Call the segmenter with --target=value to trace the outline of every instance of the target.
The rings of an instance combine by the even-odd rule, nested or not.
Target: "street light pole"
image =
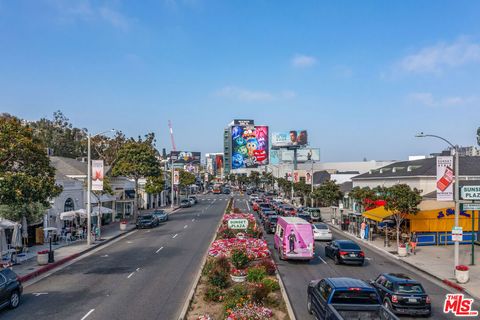
[[[458,147],[454,145],[446,139],[437,135],[425,134],[422,132],[414,137],[420,138],[427,137],[431,137],[439,139],[445,142],[450,145],[455,152],[455,156],[454,175],[455,179],[454,190],[455,211],[454,222],[454,226],[457,227],[459,226],[460,202],[460,188],[459,183],[460,183],[459,160],[459,152]],[[454,245],[454,270],[459,264],[459,242],[455,240]],[[472,237],[474,231],[472,229]]]

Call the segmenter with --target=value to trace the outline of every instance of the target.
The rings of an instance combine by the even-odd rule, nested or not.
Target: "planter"
[[[400,257],[404,257],[407,256],[407,248],[405,247],[398,247],[398,254]]]
[[[468,270],[464,271],[459,270],[455,270],[455,276],[458,283],[467,283],[469,280],[469,272]]]
[[[37,253],[37,261],[38,265],[46,265],[48,264],[49,256],[48,252],[44,253]]]
[[[233,281],[237,283],[245,282],[247,277],[246,275],[242,276],[240,276],[230,275],[230,276],[232,280]]]
[[[127,223],[120,223],[120,229],[121,231],[125,231],[127,227]]]

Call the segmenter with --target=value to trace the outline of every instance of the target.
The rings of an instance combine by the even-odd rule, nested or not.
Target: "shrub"
[[[216,258],[215,262],[215,266],[224,271],[227,273],[231,272],[230,271],[230,263],[227,257],[223,256],[219,256],[221,257]]]
[[[250,287],[250,294],[252,298],[253,301],[256,302],[260,303],[264,301],[268,296],[271,291],[270,287],[265,286],[263,283],[253,283]]]
[[[212,271],[215,265],[215,260],[211,259],[208,259],[205,264],[204,269],[202,271],[202,275],[206,276],[207,275]]]
[[[222,289],[227,287],[228,285],[228,273],[221,269],[221,268],[216,267],[209,273],[208,278],[208,282],[212,285]]]
[[[241,284],[235,284],[227,293],[225,297],[224,306],[226,311],[227,310],[232,309],[239,306],[240,305],[242,305],[250,299],[249,292],[249,291],[245,285]]]
[[[241,213],[241,212],[240,208],[235,207],[234,209],[233,207],[233,213]]]
[[[265,268],[262,266],[255,266],[257,267],[252,267],[248,270],[247,275],[247,280],[250,282],[260,282],[265,278],[266,274]]]
[[[235,238],[236,235],[234,231],[226,227],[221,227],[218,232],[218,238],[225,239]]]
[[[257,264],[264,267],[268,275],[274,275],[276,271],[276,267],[275,264],[271,258],[264,258]]]
[[[267,278],[266,278],[262,280],[262,283],[264,286],[269,288],[271,292],[274,292],[280,290],[280,286],[278,281],[273,279]]]
[[[211,287],[209,286],[206,290],[204,294],[204,300],[208,302],[217,302],[221,301],[223,297],[223,293],[219,288],[215,287]]]
[[[233,265],[236,269],[244,269],[248,266],[249,260],[245,249],[233,249],[231,253],[231,261]]]

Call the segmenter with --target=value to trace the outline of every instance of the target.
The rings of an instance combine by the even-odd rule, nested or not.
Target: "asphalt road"
[[[199,196],[199,203],[194,207],[179,210],[170,216],[170,220],[156,228],[140,230],[109,246],[53,274],[26,288],[21,305],[16,310],[5,310],[0,312],[0,319],[30,320],[53,319],[99,320],[110,319],[178,319],[186,298],[227,203],[228,196],[221,195],[217,196]]]
[[[311,280],[332,277],[351,277],[366,280],[374,279],[381,273],[387,272],[404,273],[421,282],[432,299],[432,314],[431,319],[456,319],[453,315],[445,315],[443,312],[443,306],[445,295],[451,292],[436,281],[416,271],[389,257],[383,256],[375,251],[359,243],[366,255],[367,260],[363,266],[335,265],[332,259],[325,257],[325,242],[316,241],[315,248],[315,258],[309,262],[297,261],[280,261],[273,247],[273,235],[267,234],[265,237],[274,256],[281,277],[284,283],[296,317],[298,319],[314,319],[307,311],[306,305],[307,297],[307,286]],[[236,202],[236,206],[242,209],[250,210],[245,200]],[[332,230],[335,239],[342,239],[346,238],[339,232]],[[402,317],[402,319],[413,319],[408,317]]]

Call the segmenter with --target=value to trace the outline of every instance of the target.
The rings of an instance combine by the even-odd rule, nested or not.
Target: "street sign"
[[[461,189],[461,198],[464,200],[480,200],[480,186],[463,186]]]
[[[231,229],[247,229],[248,225],[248,220],[246,219],[229,219],[228,222],[228,228]]]
[[[174,173],[174,185],[179,185],[180,183],[180,172],[177,170],[175,170]]]
[[[463,240],[463,228],[461,227],[453,227],[452,232],[452,241],[457,242],[462,242]]]
[[[480,203],[476,203],[474,204],[463,204],[463,210],[475,210],[479,211],[480,209]]]

